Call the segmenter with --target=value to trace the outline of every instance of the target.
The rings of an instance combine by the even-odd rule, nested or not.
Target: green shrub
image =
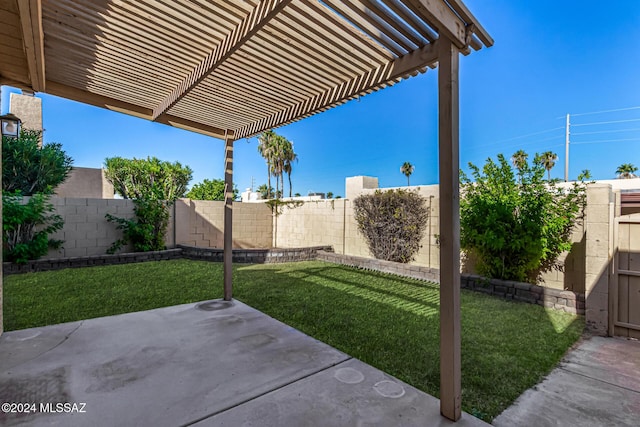
[[[123,238],[116,241],[112,245],[107,251],[107,253],[113,254],[131,242],[135,252],[140,252],[164,250],[166,248],[164,243],[169,217],[169,203],[161,200],[136,199],[133,201],[134,207],[135,219],[129,219],[119,218],[107,213],[106,217],[109,222],[117,224],[116,228],[123,231]]]
[[[215,179],[211,180],[205,179],[202,183],[198,183],[193,186],[186,195],[186,197],[195,200],[224,201],[225,199],[225,182],[221,179]],[[238,196],[238,188],[233,184],[233,200],[236,200]]]
[[[35,260],[46,254],[49,248],[58,249],[64,241],[49,238],[49,234],[62,229],[64,222],[60,215],[52,214],[55,210],[52,204],[48,202],[48,196],[41,194],[36,194],[29,198],[28,202],[23,204],[23,198],[20,192],[10,193],[5,192],[2,197],[3,207],[3,226],[4,260],[17,263],[25,263],[29,260]]]
[[[477,260],[476,266],[479,273],[487,277],[536,283],[544,272],[554,269],[562,270],[563,266],[558,260],[559,254],[572,248],[571,235],[574,226],[581,220],[586,200],[586,185],[581,181],[567,188],[559,188],[554,181],[544,181],[545,167],[539,161],[529,165],[525,157],[516,162],[518,179],[509,163],[501,153],[497,163],[489,158],[482,170],[470,163],[473,181],[461,172],[462,199],[460,204],[461,216],[461,247]]]
[[[18,139],[6,136],[2,137],[2,189],[6,192],[15,192],[20,191],[23,196],[30,196],[36,193],[52,194],[55,188],[67,179],[72,167],[73,159],[68,156],[59,143],[48,143],[41,146],[39,144],[42,138],[42,131],[25,129],[23,128]]]
[[[415,192],[400,189],[398,190],[380,191],[367,195],[362,195],[354,200],[355,217],[359,230],[365,238],[370,251],[374,258],[403,263],[407,263],[413,260],[419,249],[427,225],[429,213],[424,198]]]
[[[188,184],[192,177],[192,170],[187,166],[183,166],[178,162],[171,163],[167,161],[162,161],[155,157],[144,159],[127,159],[119,157],[105,158],[105,175],[107,180],[113,184],[115,192],[126,199],[152,199],[172,201],[184,196]]]

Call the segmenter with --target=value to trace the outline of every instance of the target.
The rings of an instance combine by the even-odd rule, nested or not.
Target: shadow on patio
[[[438,400],[376,369],[263,314],[238,301],[228,303],[216,300],[197,304],[189,304],[50,326],[9,332],[0,337],[0,398],[2,402],[32,403],[36,406],[0,414],[2,425],[50,425],[54,423],[69,426],[153,425],[157,426],[200,425],[322,426],[365,425],[447,425],[452,423],[440,416]],[[481,421],[465,414],[459,426],[484,425]],[[57,403],[76,405],[57,407]]]

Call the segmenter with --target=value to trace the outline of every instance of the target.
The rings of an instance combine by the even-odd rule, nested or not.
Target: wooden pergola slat
[[[289,107],[284,111],[272,116],[266,117],[259,121],[237,130],[236,137],[241,138],[249,137],[271,128],[278,122],[289,123],[299,118],[314,114],[320,109],[335,106],[370,90],[376,90],[382,85],[391,85],[395,79],[403,77],[438,60],[438,56],[436,46],[439,41],[435,42],[395,60],[382,65],[376,69],[367,72],[355,77],[302,102]]]
[[[460,343],[458,154],[459,148],[458,57],[492,45],[494,41],[461,0],[226,0],[220,3],[203,0],[0,0],[0,83],[36,92],[44,92],[218,138],[225,141],[224,274],[224,299],[232,299],[233,142],[305,118],[438,67],[441,273],[440,277],[441,371],[441,414],[454,421],[461,417]]]
[[[289,4],[291,0],[268,0],[259,4],[228,36],[224,38],[220,45],[213,49],[191,73],[184,79],[182,83],[169,94],[154,111],[152,118],[155,120],[183,97],[194,87],[217,68],[221,63],[232,55],[247,41],[274,17],[285,7]]]

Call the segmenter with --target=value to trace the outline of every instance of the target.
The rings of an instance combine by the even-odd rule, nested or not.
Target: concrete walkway
[[[494,420],[493,425],[506,427],[587,426],[591,427],[606,426],[640,426],[640,342],[621,338],[592,337],[580,343],[542,383],[527,391],[510,407]]]
[[[443,426],[454,424],[440,416],[438,400],[394,378],[237,301],[230,303],[212,301],[5,333],[0,338],[0,402],[28,403],[28,407],[11,407],[15,412],[0,412],[0,425],[61,426],[293,426]],[[481,421],[465,413],[456,426],[487,426]]]

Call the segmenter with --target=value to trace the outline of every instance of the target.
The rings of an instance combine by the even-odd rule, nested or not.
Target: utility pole
[[[570,114],[566,114],[566,121],[565,144],[565,165],[564,178],[565,182],[568,182],[569,178],[568,177],[569,171],[568,173],[569,167],[569,154],[570,132]]]

